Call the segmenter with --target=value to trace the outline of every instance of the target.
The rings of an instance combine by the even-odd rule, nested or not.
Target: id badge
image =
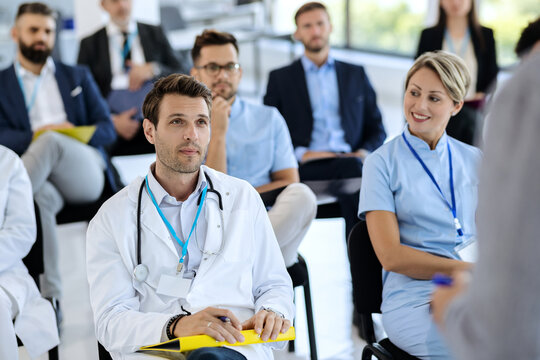
[[[183,271],[176,275],[162,274],[159,281],[157,289],[157,294],[180,298],[185,300],[190,289],[193,279],[185,279],[183,276],[185,271]]]
[[[476,238],[473,237],[467,241],[457,245],[454,249],[457,254],[460,258],[460,259],[464,261],[473,263],[477,261],[477,243]]]

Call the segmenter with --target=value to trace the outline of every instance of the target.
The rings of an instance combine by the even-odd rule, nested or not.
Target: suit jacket
[[[89,144],[95,147],[101,147],[114,141],[116,134],[110,118],[110,114],[106,103],[102,97],[90,73],[86,68],[78,66],[71,66],[55,61],[55,75],[68,120],[76,126],[89,125],[97,125],[96,131],[91,139]],[[23,93],[18,82],[13,64],[0,72],[0,143],[20,155],[26,151],[32,139],[33,135]]]
[[[112,74],[111,69],[109,47],[109,42],[105,26],[104,27],[81,41],[77,63],[87,65],[90,69],[96,81],[103,96],[107,97],[111,89]],[[180,71],[181,65],[174,53],[161,27],[137,22],[137,24],[140,41],[146,62],[157,62],[161,70],[161,75],[166,75]]]
[[[382,144],[386,136],[382,122],[381,114],[376,103],[376,95],[362,66],[350,64],[336,60],[335,64],[339,93],[339,102],[342,127],[345,133],[345,139],[354,151],[363,148],[370,151],[374,150]],[[307,85],[304,69],[300,59],[289,65],[271,72],[269,76],[267,90],[264,100],[265,105],[275,106],[281,113],[287,122],[294,148],[299,146],[308,147],[310,143],[314,120]]]
[[[493,32],[490,28],[481,27],[481,31],[484,43],[482,47],[476,31],[471,31],[471,38],[478,65],[478,70],[476,88],[476,92],[488,92],[491,85],[495,84],[497,76],[498,70]],[[442,50],[445,28],[436,26],[422,30],[417,52],[416,58],[428,51]]]
[[[110,165],[102,147],[111,143],[115,140],[116,134],[106,102],[102,97],[90,72],[85,67],[77,66],[71,66],[55,61],[55,76],[64,106],[68,121],[77,126],[88,125],[96,125],[97,129],[88,144],[100,150],[106,161]],[[20,87],[13,64],[0,72],[0,144],[9,148],[20,155],[26,151],[32,139],[33,135],[23,93]],[[115,184],[109,167],[107,174],[113,188]]]

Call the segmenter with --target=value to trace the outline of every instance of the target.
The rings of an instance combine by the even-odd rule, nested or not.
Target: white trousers
[[[269,217],[283,256],[286,267],[292,266],[297,260],[297,250],[316,215],[317,208],[316,197],[309,187],[301,183],[294,183],[289,185],[280,193],[271,209],[268,212]]]

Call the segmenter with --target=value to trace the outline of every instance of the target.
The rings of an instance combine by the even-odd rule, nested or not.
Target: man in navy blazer
[[[0,72],[0,143],[20,154],[31,181],[34,198],[39,207],[43,234],[45,275],[42,284],[42,294],[46,297],[57,299],[61,296],[55,216],[65,202],[84,203],[97,200],[103,191],[107,161],[101,148],[115,140],[116,136],[107,106],[87,68],[70,66],[51,60],[50,54],[54,45],[55,15],[47,5],[39,3],[25,3],[19,7],[11,34],[17,45],[17,54],[13,65]],[[95,125],[96,129],[88,145],[55,131],[47,131],[35,139],[35,135],[43,130],[63,130],[84,125]]]
[[[131,15],[133,2],[129,0],[101,0],[101,6],[109,14],[110,20],[108,24],[91,35],[81,40],[77,62],[82,65],[88,65],[97,83],[103,97],[107,98],[111,108],[113,123],[118,135],[117,141],[108,150],[111,155],[127,155],[154,152],[154,147],[146,140],[142,127],[142,105],[144,97],[151,87],[151,81],[159,77],[182,71],[182,65],[176,56],[161,26],[146,24],[135,21]]]
[[[278,108],[288,125],[296,155],[300,165],[299,169],[301,180],[328,180],[361,177],[362,158],[382,144],[386,136],[382,123],[381,114],[377,106],[375,93],[362,66],[355,65],[335,60],[329,53],[330,49],[328,39],[332,29],[328,13],[324,5],[317,2],[303,4],[295,16],[296,26],[295,38],[304,44],[305,52],[302,58],[285,67],[270,72],[264,103]],[[336,190],[342,213],[345,219],[347,234],[357,221],[358,193],[348,194]]]

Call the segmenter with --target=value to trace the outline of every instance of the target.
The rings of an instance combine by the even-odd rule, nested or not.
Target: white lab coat
[[[91,303],[94,314],[97,338],[111,353],[114,359],[123,359],[143,345],[159,342],[165,325],[171,316],[182,312],[179,298],[156,294],[156,289],[162,273],[174,273],[179,258],[167,229],[146,192],[142,195],[141,214],[141,262],[149,267],[149,277],[143,284],[135,280],[132,274],[137,263],[136,248],[136,212],[138,192],[143,179],[138,178],[105,203],[90,223],[87,234],[87,266]],[[204,247],[206,251],[216,252],[224,241],[222,252],[218,255],[203,255],[197,275],[186,298],[185,308],[194,313],[210,306],[228,308],[243,322],[264,306],[277,310],[292,320],[294,315],[292,285],[263,203],[254,188],[246,182],[201,166],[223,198],[223,228],[216,195],[209,192],[204,208],[207,225],[207,235]],[[273,359],[272,352],[269,346],[259,344],[233,348],[243,353],[248,359]]]
[[[42,298],[33,279],[21,259],[27,255],[35,241],[36,233],[36,226],[31,184],[21,159],[12,151],[0,145],[0,286],[16,304],[17,313],[14,324],[15,333],[21,340],[32,358],[36,357],[59,344],[57,325],[53,308],[49,302]]]

